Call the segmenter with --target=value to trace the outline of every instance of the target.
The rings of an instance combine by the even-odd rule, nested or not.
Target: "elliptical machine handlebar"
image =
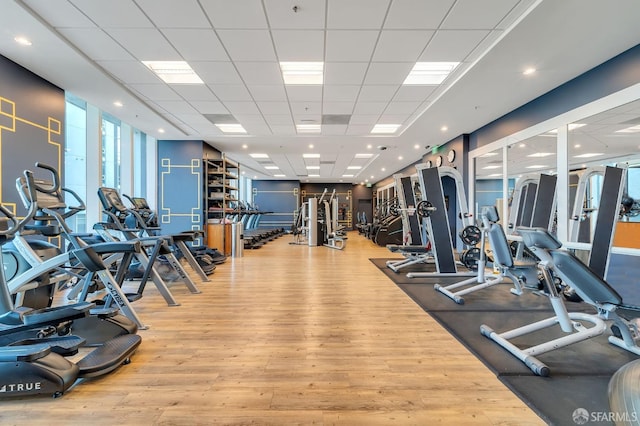
[[[0,229],[0,235],[5,236],[11,236],[17,232],[28,222],[32,219],[37,211],[37,202],[32,202],[29,206],[27,213],[22,220],[18,220],[14,214],[3,206],[0,204],[0,212],[12,223],[5,229]],[[35,195],[35,189],[33,183],[33,173],[28,170],[24,171],[25,180],[27,184],[27,189],[31,197]]]

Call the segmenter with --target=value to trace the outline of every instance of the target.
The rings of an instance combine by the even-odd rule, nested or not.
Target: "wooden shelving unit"
[[[238,199],[240,168],[239,164],[223,156],[218,159],[204,158],[205,173],[204,204],[206,210],[203,216],[207,218],[207,245],[212,248],[216,248],[226,255],[230,255],[232,246],[231,225],[228,220],[228,216],[236,210]]]

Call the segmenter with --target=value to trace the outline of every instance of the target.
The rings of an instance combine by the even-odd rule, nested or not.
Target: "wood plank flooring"
[[[48,397],[0,401],[0,425],[206,425],[210,424],[431,425],[536,425],[545,423],[511,392],[489,370],[367,260],[374,257],[389,257],[390,252],[351,232],[345,251],[290,245],[293,237],[285,236],[218,267],[208,283],[197,282],[203,294],[190,294],[184,286],[172,286],[172,291],[182,306],[168,307],[152,285],[147,286],[144,298],[133,305],[150,328],[139,332],[144,340],[130,364],[103,378],[81,381],[60,398],[55,400]]]

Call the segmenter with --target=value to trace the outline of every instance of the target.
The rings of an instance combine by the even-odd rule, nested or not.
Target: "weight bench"
[[[640,337],[636,326],[631,320],[640,317],[640,307],[624,305],[621,296],[601,278],[571,253],[560,249],[562,244],[544,228],[517,228],[526,246],[541,260],[538,267],[543,275],[546,288],[555,313],[554,317],[535,322],[509,331],[497,333],[485,324],[480,327],[482,334],[496,342],[522,361],[536,374],[543,376],[549,375],[550,371],[547,366],[536,358],[538,355],[603,334],[607,330],[606,319],[613,320],[613,335],[609,337],[609,342],[640,356],[640,349],[636,344]],[[551,270],[567,284],[572,287],[581,298],[596,309],[596,314],[568,312],[564,303],[551,277]],[[511,343],[510,339],[521,336],[556,325],[560,326],[565,335],[537,345],[522,349]]]
[[[403,268],[416,264],[422,264],[435,261],[430,247],[426,247],[421,245],[396,245],[390,244],[386,246],[388,250],[395,253],[398,252],[402,254],[405,258],[397,260],[388,260],[385,265],[394,272],[398,272]]]
[[[481,216],[483,226],[480,244],[480,256],[478,261],[477,276],[446,286],[435,284],[434,289],[450,298],[458,304],[464,304],[464,295],[503,283],[508,279],[513,283],[514,287],[509,290],[516,295],[522,295],[522,287],[528,282],[534,281],[537,286],[537,276],[536,263],[526,262],[514,262],[509,244],[502,226],[498,223],[499,217],[496,206],[484,207]],[[486,263],[486,253],[484,249],[487,236],[493,255],[493,261],[494,269],[497,269],[497,273],[486,273],[485,269]]]

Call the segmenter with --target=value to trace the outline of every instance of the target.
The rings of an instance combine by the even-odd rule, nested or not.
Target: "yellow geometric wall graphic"
[[[171,158],[162,158],[160,162],[161,166],[160,175],[160,221],[164,224],[171,223],[172,217],[186,217],[190,219],[191,229],[196,230],[201,229],[202,219],[201,194],[200,190],[201,186],[201,159],[191,159],[189,164],[173,164]],[[189,201],[182,204],[185,206],[194,206],[180,212],[179,207],[181,203],[174,200],[183,200],[187,199]],[[175,191],[175,182],[178,182],[180,193],[178,197],[176,194],[166,194],[167,191]],[[173,200],[170,206],[168,200]]]
[[[10,99],[0,96],[0,202],[9,207],[15,212],[15,203],[5,203],[2,192],[3,185],[3,180],[2,165],[5,160],[2,155],[3,151],[3,134],[6,132],[17,133],[18,124],[24,124],[43,131],[46,135],[46,143],[54,147],[57,153],[57,170],[62,171],[63,142],[59,140],[62,133],[62,122],[54,117],[48,116],[46,124],[40,124],[26,119],[19,116],[17,110],[16,103]],[[6,159],[8,161],[12,159]]]

